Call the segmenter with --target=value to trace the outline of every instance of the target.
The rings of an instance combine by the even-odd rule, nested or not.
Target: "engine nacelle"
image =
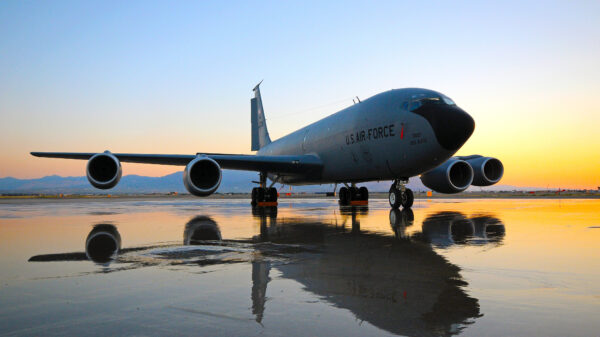
[[[88,181],[95,187],[99,189],[109,189],[114,187],[120,181],[122,174],[122,170],[120,162],[114,155],[107,151],[105,152],[96,154],[90,158],[87,164],[86,173]]]
[[[465,190],[471,185],[474,176],[473,169],[466,161],[458,159],[451,158],[440,166],[421,175],[420,179],[424,185],[433,190],[440,193],[447,193],[449,194],[461,192]]]
[[[474,172],[474,176],[473,180],[472,185],[479,186],[487,186],[492,185],[496,183],[502,178],[504,170],[503,165],[500,160],[490,157],[485,157],[477,155],[465,157],[457,157],[463,160],[470,164]]]
[[[219,186],[222,178],[221,168],[215,160],[207,157],[198,157],[189,162],[184,171],[183,176],[184,187],[192,194],[196,196],[207,196],[215,192]]]

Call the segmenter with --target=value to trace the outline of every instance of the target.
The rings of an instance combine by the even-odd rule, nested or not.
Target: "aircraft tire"
[[[347,187],[341,187],[339,193],[339,200],[341,205],[348,205],[350,200],[350,193]]]
[[[252,205],[256,205],[257,204],[257,200],[258,192],[256,187],[252,189],[251,198],[251,203]]]
[[[369,194],[368,189],[364,186],[363,186],[359,188],[360,201],[361,200],[365,200],[365,201],[369,199]]]
[[[268,189],[268,191],[269,201],[276,202],[278,198],[277,193],[277,189],[273,187],[272,187]]]
[[[260,202],[265,201],[265,196],[266,192],[264,188],[257,188],[257,201]]]
[[[388,199],[390,206],[394,209],[398,209],[401,205],[401,193],[400,191],[396,189],[395,185],[392,185],[389,191]]]
[[[349,192],[350,197],[349,200],[350,201],[358,200],[359,195],[358,193],[358,189],[355,187],[351,187],[349,190],[350,194]]]
[[[413,194],[412,190],[407,188],[401,197],[401,203],[403,208],[405,209],[409,209],[412,207],[414,200],[414,194]]]

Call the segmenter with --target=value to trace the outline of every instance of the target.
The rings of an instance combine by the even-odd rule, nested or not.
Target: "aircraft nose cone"
[[[448,150],[453,151],[458,150],[468,139],[472,134],[475,127],[475,123],[472,117],[460,108],[457,107],[447,111],[444,120],[445,125],[436,129],[435,130],[436,137],[441,146]]]
[[[438,142],[444,149],[454,152],[460,148],[468,139],[472,134],[475,127],[475,123],[472,117],[463,110],[456,106],[449,106],[439,107],[439,106],[434,109],[419,109],[414,112],[426,118],[432,127]]]

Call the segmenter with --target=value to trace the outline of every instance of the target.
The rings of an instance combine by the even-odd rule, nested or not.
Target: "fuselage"
[[[387,180],[416,176],[438,166],[451,157],[467,141],[474,129],[474,120],[445,96],[432,90],[413,88],[386,91],[360,102],[276,140],[260,149],[257,154],[262,155],[314,155],[323,162],[322,172],[297,175],[274,175],[277,181],[288,184],[316,184],[346,182],[357,182]]]

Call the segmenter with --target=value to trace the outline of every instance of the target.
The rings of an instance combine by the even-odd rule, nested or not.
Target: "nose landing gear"
[[[396,179],[390,188],[389,193],[389,198],[388,198],[390,205],[393,209],[397,209],[401,206],[405,209],[412,207],[414,200],[414,195],[411,189],[405,187],[406,183],[408,183],[408,179]]]
[[[340,205],[365,205],[368,203],[369,193],[367,188],[363,186],[359,188],[356,187],[355,184],[352,184],[351,187],[341,187],[339,191],[339,201]]]

